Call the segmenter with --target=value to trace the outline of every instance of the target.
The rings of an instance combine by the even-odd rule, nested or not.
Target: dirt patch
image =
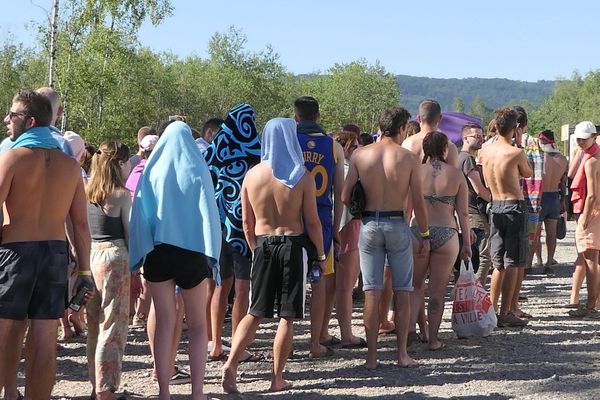
[[[526,276],[523,293],[528,299],[521,307],[534,316],[526,328],[497,330],[489,338],[458,340],[450,328],[451,303],[447,303],[440,335],[448,346],[444,351],[430,352],[421,344],[412,345],[409,351],[421,364],[417,369],[400,369],[395,364],[395,337],[388,335],[380,337],[381,368],[370,372],[362,368],[367,350],[337,349],[333,358],[318,360],[308,359],[309,320],[300,321],[296,326],[295,351],[297,358],[288,362],[284,376],[295,384],[292,390],[276,394],[268,394],[271,360],[241,365],[238,387],[243,395],[225,396],[220,387],[220,362],[208,362],[205,389],[213,398],[241,398],[304,399],[333,398],[356,399],[366,397],[420,399],[462,398],[469,399],[600,399],[600,368],[597,361],[600,357],[600,321],[586,321],[569,318],[563,305],[568,304],[572,266],[575,256],[572,222],[569,236],[559,243],[556,258],[559,262],[552,275],[536,274]],[[122,389],[131,394],[131,398],[152,398],[159,392],[151,377],[152,365],[145,332],[131,329],[123,366]],[[55,398],[88,399],[91,390],[87,377],[85,342],[68,343],[59,352],[57,382],[53,393]],[[251,349],[270,355],[276,322],[271,319],[261,326]],[[191,385],[180,385],[171,387],[173,399],[190,399]],[[362,325],[362,303],[355,303],[354,331],[364,337]],[[178,366],[188,366],[187,337],[185,333],[178,354]],[[337,323],[334,319],[332,332],[338,335]]]

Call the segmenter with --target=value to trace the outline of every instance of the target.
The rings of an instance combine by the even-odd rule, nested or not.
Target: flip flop
[[[228,356],[225,351],[223,351],[218,355],[214,356],[209,354],[208,357],[208,361],[211,362],[222,361],[226,360]]]
[[[514,313],[512,314],[519,318],[526,318],[528,319],[533,318],[532,315],[527,313],[523,311],[521,311],[518,315]]]
[[[329,340],[321,342],[319,343],[324,346],[329,347],[341,344],[341,340],[338,338],[332,335]]]
[[[570,310],[568,313],[569,316],[577,318],[588,317],[593,314],[599,313],[596,309],[580,308],[575,310]]]
[[[256,353],[248,352],[248,356],[246,358],[239,360],[240,363],[249,362],[260,362],[265,360],[265,355],[261,353]]]
[[[331,357],[334,355],[334,351],[330,347],[326,347],[326,351],[322,354],[317,354],[309,353],[309,358],[313,359],[322,358],[326,358]]]
[[[563,307],[565,308],[570,309],[577,309],[581,306],[580,305],[579,303],[569,303],[571,304],[567,304]]]
[[[346,349],[353,349],[368,348],[367,343],[363,338],[359,338],[359,342],[356,343],[344,344],[341,345],[341,348]]]

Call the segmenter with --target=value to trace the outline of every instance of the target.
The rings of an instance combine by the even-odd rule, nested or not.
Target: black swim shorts
[[[498,269],[514,267],[525,267],[528,255],[529,247],[528,217],[529,213],[524,201],[516,200],[508,200],[504,201],[492,201],[490,221],[490,247],[493,266]]]
[[[64,316],[65,308],[65,295],[68,283],[67,268],[69,262],[67,242],[63,241],[34,241],[30,242],[22,242],[8,243],[0,245],[0,318],[16,320],[35,319],[52,320]]]
[[[233,276],[237,279],[246,280],[250,280],[251,263],[250,259],[242,255],[238,248],[224,240],[223,238],[222,243],[220,258],[219,262],[221,279],[226,279]]]
[[[155,246],[154,250],[147,255],[144,264],[144,270],[143,274],[145,279],[150,282],[164,282],[172,279],[175,280],[176,285],[183,289],[191,289],[198,285],[206,278],[211,276],[211,272],[207,256],[201,253],[181,248],[173,245],[161,243]]]
[[[251,278],[251,305],[248,313],[256,317],[267,318],[273,318],[275,307],[279,317],[304,318],[306,291],[306,282],[309,260],[314,259],[314,246],[306,236],[262,236],[257,238],[257,246],[254,251]]]

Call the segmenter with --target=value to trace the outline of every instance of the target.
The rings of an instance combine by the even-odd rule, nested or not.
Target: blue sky
[[[293,73],[307,73],[326,70],[337,62],[343,63],[363,58],[372,63],[378,60],[391,73],[442,78],[463,78],[467,77],[504,78],[531,81],[569,77],[576,70],[583,74],[600,68],[600,52],[598,47],[600,3],[580,0],[562,1],[503,0],[499,1],[407,1],[304,0],[300,2],[285,1],[191,0],[173,0],[174,14],[157,28],[145,23],[140,32],[140,43],[156,50],[169,50],[181,56],[195,54],[205,57],[208,41],[212,34],[225,31],[232,24],[248,36],[247,50],[260,51],[269,43],[279,53],[282,64]],[[46,13],[28,0],[0,0],[0,43],[10,34],[14,40],[30,45],[34,42],[32,30],[26,30],[25,25],[32,20],[41,21],[46,19]],[[52,0],[32,0],[49,11]]]

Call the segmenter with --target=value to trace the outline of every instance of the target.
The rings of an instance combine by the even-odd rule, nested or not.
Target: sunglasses
[[[9,111],[7,115],[8,115],[9,119],[13,119],[13,118],[18,116],[26,118],[29,117],[31,117],[32,116],[24,113],[16,112]]]

